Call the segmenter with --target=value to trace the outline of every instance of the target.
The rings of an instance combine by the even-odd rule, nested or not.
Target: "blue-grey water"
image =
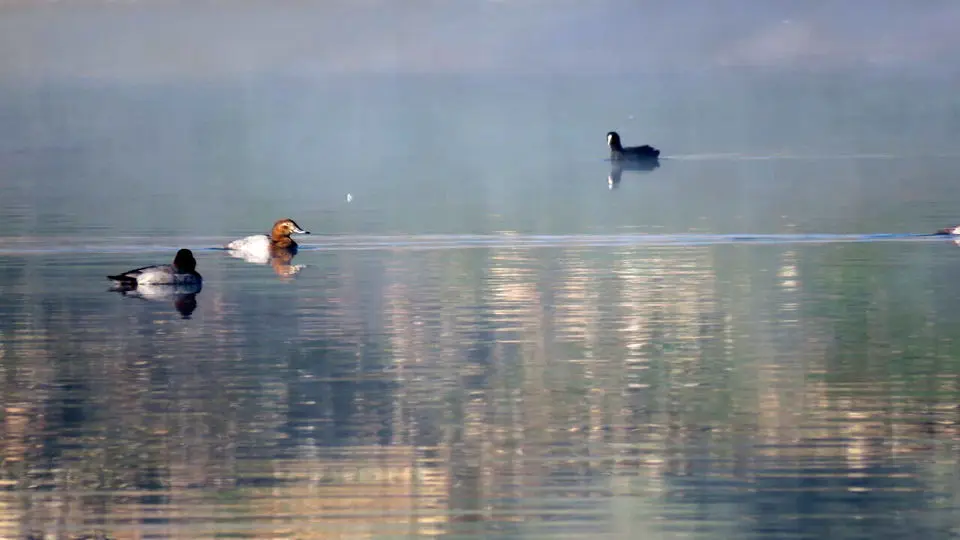
[[[921,235],[960,222],[960,105],[954,77],[872,72],[826,74],[731,72],[693,76],[371,75],[171,82],[13,81],[0,87],[0,479],[0,535],[4,538],[377,538],[956,538],[960,533],[960,342],[960,248],[948,239]],[[179,247],[193,248],[205,283],[196,297],[144,298],[109,292],[105,274],[170,260]],[[252,264],[215,248],[232,239],[262,231],[283,216],[312,231],[291,263]],[[654,143],[665,156],[653,171],[626,171],[613,183],[604,134],[614,128],[628,144]]]

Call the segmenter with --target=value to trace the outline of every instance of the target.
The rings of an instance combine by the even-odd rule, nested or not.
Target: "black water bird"
[[[646,145],[635,147],[623,147],[618,132],[611,131],[607,135],[608,145],[611,151],[610,159],[614,161],[626,161],[657,160],[661,152],[650,145]]]

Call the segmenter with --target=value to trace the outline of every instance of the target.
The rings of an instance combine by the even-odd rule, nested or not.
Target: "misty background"
[[[7,234],[113,231],[141,234],[227,234],[269,224],[279,215],[307,216],[305,227],[333,233],[383,232],[612,232],[627,227],[642,230],[741,232],[870,232],[935,230],[956,219],[953,156],[958,133],[957,56],[960,3],[939,1],[914,4],[892,0],[851,2],[708,0],[681,2],[534,0],[235,2],[28,2],[0,0],[0,199],[8,218]],[[618,129],[627,144],[654,143],[671,161],[652,176],[655,182],[600,199],[607,187],[605,132]],[[903,212],[903,201],[915,199],[918,187],[939,196],[920,213]],[[102,206],[124,192],[124,205]],[[539,210],[546,193],[553,211]],[[864,155],[904,159],[852,159]]]
[[[0,0],[0,414],[0,534],[16,537],[96,538],[90,528],[195,539],[205,534],[345,539],[351,530],[476,532],[476,537],[603,536],[769,538],[955,538],[960,500],[960,282],[952,278],[960,251],[950,239],[924,235],[960,222],[960,95],[957,91],[960,2],[724,0],[669,2],[605,0],[30,1]],[[109,292],[105,275],[167,260],[182,246],[195,250],[203,292],[192,299],[129,297]],[[265,229],[284,216],[313,233],[300,239],[299,273],[234,258],[216,246]],[[625,172],[615,187],[605,139],[615,129],[628,145],[651,144],[663,151],[658,169]]]
[[[0,79],[9,81],[51,78],[146,80],[173,77],[208,77],[369,72],[478,73],[651,73],[699,71],[720,68],[763,67],[815,69],[886,68],[955,72],[960,33],[960,3],[949,1],[910,2],[895,0],[809,1],[696,0],[677,2],[626,0],[407,0],[328,0],[320,2],[204,1],[89,1],[45,2],[2,0],[0,6]]]

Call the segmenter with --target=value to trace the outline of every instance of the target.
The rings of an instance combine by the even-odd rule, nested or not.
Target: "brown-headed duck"
[[[260,234],[250,236],[230,242],[225,247],[236,255],[245,255],[254,258],[267,260],[286,251],[296,253],[298,244],[291,238],[291,234],[311,234],[307,231],[302,229],[292,219],[286,218],[274,222],[270,235]]]

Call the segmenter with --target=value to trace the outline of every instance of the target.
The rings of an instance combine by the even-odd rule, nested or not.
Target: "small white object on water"
[[[346,196],[346,200],[348,203],[352,201],[353,197],[352,198],[352,194],[348,193]]]

